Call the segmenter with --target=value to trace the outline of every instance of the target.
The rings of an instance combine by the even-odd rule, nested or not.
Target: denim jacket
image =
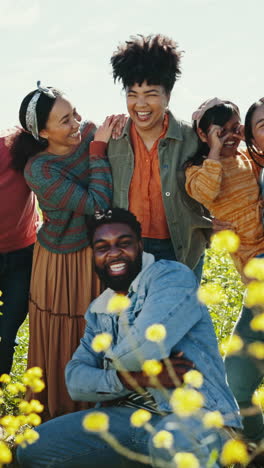
[[[91,304],[86,314],[87,323],[85,333],[80,345],[66,367],[66,384],[71,397],[75,400],[93,401],[97,402],[116,399],[128,395],[131,391],[125,388],[117,376],[116,370],[121,367],[131,371],[140,371],[144,361],[150,359],[160,360],[170,356],[171,352],[182,351],[187,358],[194,362],[197,369],[203,374],[204,380],[203,386],[199,389],[205,398],[205,409],[210,410],[219,410],[224,417],[226,425],[240,427],[240,418],[237,404],[227,384],[223,362],[218,350],[218,346],[212,323],[207,308],[197,301],[197,282],[194,274],[189,268],[178,262],[163,260],[156,262],[151,254],[143,254],[143,268],[140,273],[130,285],[128,296],[131,302],[127,310],[120,315],[106,312],[106,305],[113,292],[109,288]],[[113,337],[111,348],[106,352],[97,353],[90,347],[94,336],[103,332],[110,333]],[[154,323],[164,324],[167,333],[162,345],[145,339],[145,330]],[[169,403],[161,391],[153,388],[148,388],[160,410],[170,412],[172,411]]]
[[[171,239],[174,248],[176,259],[193,269],[198,263],[211,235],[211,222],[209,213],[203,206],[188,195],[185,189],[185,172],[184,163],[194,155],[197,150],[197,137],[190,124],[175,119],[169,111],[169,126],[165,137],[159,141],[158,150],[162,195],[165,212]],[[134,169],[134,155],[131,143],[130,134],[131,119],[129,119],[120,137],[115,140],[110,140],[107,152],[112,171],[113,181],[113,205],[119,207],[129,209],[129,189]]]

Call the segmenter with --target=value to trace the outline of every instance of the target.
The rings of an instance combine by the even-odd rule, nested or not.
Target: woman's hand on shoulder
[[[94,138],[94,141],[101,141],[107,143],[111,137],[116,138],[120,136],[127,120],[127,117],[123,114],[118,114],[120,115],[115,115],[107,116],[105,120],[102,125],[100,125],[96,131]]]

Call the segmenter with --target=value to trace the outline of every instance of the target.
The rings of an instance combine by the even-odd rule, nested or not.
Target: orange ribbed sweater
[[[240,246],[237,252],[232,255],[236,267],[243,279],[243,268],[250,258],[264,252],[264,233],[262,221],[262,201],[260,193],[260,189],[255,175],[254,164],[250,158],[244,152],[240,151],[235,157],[227,158],[223,158],[219,161],[206,159],[201,166],[192,166],[187,168],[186,173],[186,190],[190,196],[204,205],[210,212],[214,216],[220,220],[231,222],[235,233],[239,235],[240,239]]]

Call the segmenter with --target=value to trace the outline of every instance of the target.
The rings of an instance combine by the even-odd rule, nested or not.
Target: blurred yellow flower
[[[83,420],[83,426],[87,431],[100,432],[105,432],[108,430],[109,426],[109,420],[108,416],[104,413],[96,411],[86,415]]]
[[[211,246],[213,249],[220,250],[226,250],[231,253],[232,253],[236,252],[239,247],[240,243],[240,241],[239,236],[232,231],[230,230],[223,230],[221,231],[216,233],[212,235],[211,240]]]
[[[252,399],[252,403],[257,406],[260,406],[263,410],[264,406],[264,389],[263,387],[259,387],[254,393]]]
[[[27,424],[34,426],[37,426],[41,424],[41,419],[39,415],[35,413],[32,413],[27,416]]]
[[[43,374],[43,370],[40,367],[36,366],[28,369],[27,370],[24,375],[30,376],[38,378],[42,378]]]
[[[143,363],[142,368],[142,369],[146,375],[151,376],[156,376],[161,373],[162,369],[163,368],[162,363],[156,360],[147,360]]]
[[[159,342],[164,340],[166,336],[166,328],[161,324],[153,324],[146,329],[145,334],[146,339],[153,342]]]
[[[264,281],[264,258],[252,258],[252,259],[248,261],[244,268],[244,274],[249,278],[254,278],[260,281]]]
[[[254,281],[253,281],[248,284],[245,296],[245,305],[249,307],[255,306],[262,305],[264,304],[264,282]]]
[[[243,345],[243,341],[239,336],[234,334],[234,335],[223,340],[219,346],[220,353],[227,356],[238,352],[242,349]]]
[[[131,415],[130,420],[131,424],[136,427],[141,427],[147,423],[151,418],[151,414],[149,411],[142,409],[138,409],[140,410],[137,410]]]
[[[31,411],[33,412],[40,413],[44,410],[44,405],[37,400],[36,399],[32,399],[29,403]]]
[[[248,353],[254,356],[255,358],[260,359],[264,359],[264,343],[256,341],[248,345],[247,349]]]
[[[6,389],[10,394],[15,395],[16,395],[21,392],[25,392],[26,391],[26,387],[22,384],[18,383],[9,383],[6,387]]]
[[[153,443],[155,447],[160,448],[164,448],[168,449],[172,447],[173,443],[173,435],[169,432],[165,430],[162,430],[158,432],[153,436]]]
[[[205,283],[199,287],[197,294],[199,301],[207,305],[214,305],[220,303],[223,299],[224,295],[223,294],[223,290],[219,284],[211,283]]]
[[[35,442],[35,441],[39,439],[39,434],[33,429],[27,428],[23,433],[19,434],[15,437],[15,443],[22,446],[22,447],[26,447],[27,444],[31,444]]]
[[[213,412],[208,412],[204,415],[203,419],[203,423],[205,427],[209,428],[216,427],[218,428],[223,427],[224,423],[224,420],[222,414],[218,411],[211,411]]]
[[[0,305],[1,307],[4,303],[4,302],[0,300]]]
[[[264,313],[263,313],[255,315],[255,317],[251,320],[250,324],[250,327],[255,331],[264,331]]]
[[[29,385],[35,393],[39,393],[45,388],[45,384],[44,383],[41,379],[37,378],[34,378],[29,384]]]
[[[105,333],[107,332],[96,335],[93,339],[91,345],[94,351],[100,353],[98,352],[106,351],[110,346],[112,342],[112,335],[108,333]]]
[[[12,455],[11,451],[7,445],[2,441],[0,441],[0,463],[2,464],[6,463],[7,464],[11,463],[12,459]]]
[[[236,463],[247,464],[249,461],[249,457],[247,451],[246,445],[242,442],[243,441],[231,439],[233,440],[229,440],[225,443],[222,451],[220,460],[223,465],[230,465],[234,463]]]
[[[187,452],[178,452],[174,457],[173,459],[176,464],[176,467],[179,468],[199,468],[200,466],[198,459],[196,458],[194,454]]]
[[[204,399],[203,395],[199,392],[193,389],[183,388],[178,388],[174,390],[171,396],[170,402],[175,413],[182,417],[188,417],[196,412],[202,407],[204,403]]]
[[[11,378],[10,375],[6,374],[2,374],[1,376],[0,374],[0,382],[4,383],[7,384],[5,383],[9,383],[11,382]]]
[[[111,313],[115,313],[119,314],[129,307],[130,303],[130,299],[126,296],[121,294],[116,294],[112,296],[107,305],[107,311]]]
[[[202,386],[203,382],[203,376],[199,371],[195,370],[190,370],[184,375],[183,379],[185,384],[187,384],[191,385],[196,388],[200,388]]]

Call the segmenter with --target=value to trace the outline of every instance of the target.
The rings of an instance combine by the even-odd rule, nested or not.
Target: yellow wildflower
[[[26,447],[27,444],[31,444],[35,442],[35,441],[39,439],[39,434],[33,429],[27,428],[22,434],[18,434],[15,438],[15,443],[22,446],[22,447]]]
[[[110,346],[112,342],[112,335],[108,333],[105,332],[97,335],[93,338],[92,343],[91,345],[94,351],[98,353],[104,351],[106,351]]]
[[[204,398],[202,394],[197,391],[193,389],[183,388],[178,388],[173,391],[170,402],[175,413],[182,417],[188,417],[196,412],[203,406],[204,402]]]
[[[247,277],[252,278],[254,278],[260,281],[264,281],[264,258],[252,258],[252,259],[248,261],[248,262],[244,268],[244,273]]]
[[[4,303],[4,302],[0,300],[0,305],[1,307]]]
[[[122,294],[116,294],[112,296],[112,297],[108,302],[107,307],[107,311],[111,313],[115,313],[119,314],[121,313],[129,307],[131,301],[130,300],[128,297]]]
[[[141,409],[137,410],[131,415],[130,420],[131,424],[136,427],[140,427],[147,423],[151,418],[151,413],[148,411],[144,409]]]
[[[37,400],[36,399],[32,399],[29,403],[30,405],[30,409],[32,412],[41,413],[44,409],[44,405]]]
[[[221,463],[224,465],[230,465],[236,463],[247,464],[249,461],[249,457],[247,451],[246,445],[242,441],[233,439],[227,441],[224,445],[221,455]]]
[[[259,305],[263,305],[264,303],[264,282],[254,281],[253,281],[248,284],[245,297],[245,305],[249,307],[257,306]]]
[[[218,428],[223,427],[224,423],[224,420],[222,414],[218,411],[213,411],[211,412],[207,412],[203,418],[203,423],[205,427],[209,428],[216,427]]]
[[[234,335],[223,340],[219,346],[220,352],[223,355],[229,355],[234,354],[238,352],[242,349],[243,345],[243,341],[239,336],[234,334]]]
[[[143,363],[142,368],[142,369],[146,375],[151,376],[156,376],[161,373],[162,369],[163,368],[162,363],[156,360],[147,360]]]
[[[7,464],[11,463],[12,459],[12,454],[8,446],[2,441],[0,441],[0,463],[2,464],[6,463]]]
[[[255,315],[255,317],[251,320],[250,324],[250,327],[255,331],[264,331],[264,313],[263,313]]]
[[[212,235],[211,240],[211,247],[217,250],[226,250],[231,253],[232,253],[236,252],[239,247],[240,243],[240,241],[239,236],[232,231],[230,230],[223,230],[221,231],[216,233]]]
[[[255,278],[260,281],[264,281],[264,258],[251,258],[244,268],[244,272],[247,277],[250,278]]]
[[[199,371],[195,370],[189,370],[184,376],[184,383],[191,385],[196,388],[200,388],[202,386],[203,382],[203,376]]]
[[[197,292],[197,296],[200,302],[201,302],[207,305],[214,305],[220,303],[223,299],[223,291],[220,285],[213,283],[207,283],[200,286]]]
[[[194,454],[187,452],[178,452],[174,457],[173,459],[176,464],[177,468],[199,468],[200,466],[198,459],[196,458]]]
[[[36,366],[35,367],[29,368],[25,373],[25,375],[31,376],[33,377],[42,378],[43,374],[43,370],[40,367]]]
[[[0,374],[0,382],[4,383],[7,384],[5,383],[10,383],[11,379],[10,375],[6,374],[2,374],[1,376]]]
[[[263,387],[259,387],[254,393],[252,399],[252,403],[257,406],[261,406],[259,407],[264,408],[264,389]]]
[[[27,416],[27,422],[28,424],[33,426],[37,426],[41,424],[41,419],[39,415],[35,413],[32,413]]]
[[[87,431],[100,432],[105,432],[108,430],[109,426],[109,420],[108,416],[104,413],[100,412],[93,412],[91,413],[86,415],[83,420],[83,426]]]
[[[38,393],[42,391],[45,387],[45,386],[44,382],[40,379],[39,378],[35,378],[30,382],[29,386],[32,388],[33,392]]]
[[[153,342],[159,342],[164,340],[166,336],[166,328],[161,324],[153,324],[146,329],[145,334],[146,339]]]
[[[24,433],[24,439],[28,444],[32,444],[33,443],[37,440],[39,439],[39,434],[33,429],[27,428]]]
[[[256,341],[248,345],[247,349],[248,353],[254,356],[255,358],[260,359],[264,359],[264,344],[261,342]]]
[[[164,448],[168,449],[172,447],[173,443],[173,437],[171,433],[165,430],[161,430],[154,435],[153,439],[153,443],[155,447],[160,448]]]
[[[0,289],[0,297],[1,297],[3,293],[2,292]]]
[[[9,393],[13,395],[16,395],[21,392],[20,387],[17,383],[9,383],[6,387],[6,389]],[[23,385],[22,386],[25,390],[25,386]]]

